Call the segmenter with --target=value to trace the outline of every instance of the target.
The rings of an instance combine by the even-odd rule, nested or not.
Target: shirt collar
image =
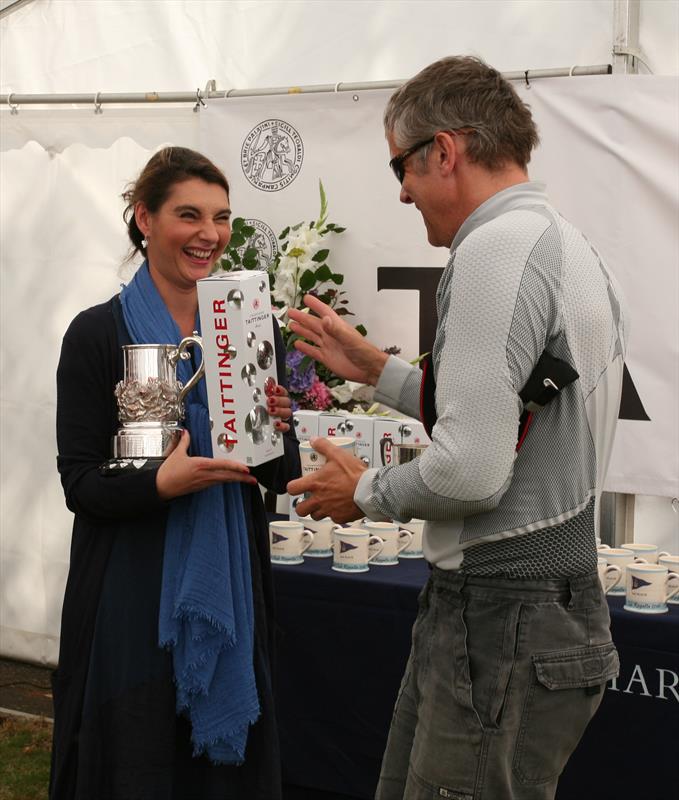
[[[482,225],[503,214],[521,207],[540,205],[544,206],[549,204],[543,183],[529,181],[524,183],[517,184],[494,194],[477,208],[472,213],[464,222],[454,237],[450,250],[451,254],[456,250],[467,236]]]

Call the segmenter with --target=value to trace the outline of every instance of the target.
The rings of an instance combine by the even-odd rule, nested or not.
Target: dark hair
[[[223,172],[202,154],[184,147],[166,147],[152,156],[135,182],[128,186],[122,196],[127,204],[123,214],[132,246],[128,259],[133,257],[135,253],[139,252],[146,256],[146,248],[141,244],[144,237],[136,223],[134,211],[136,203],[143,202],[149,211],[153,213],[157,212],[165,201],[174,185],[193,178],[198,178],[208,183],[221,185],[229,196],[229,184]]]
[[[513,87],[499,72],[478,58],[467,56],[451,56],[439,60],[428,66],[398,89],[389,99],[384,115],[385,130],[393,135],[396,144],[405,149],[432,136],[439,131],[471,128],[476,132],[467,138],[466,152],[470,161],[479,163],[491,170],[502,168],[507,162],[514,162],[524,170],[530,159],[531,151],[539,142],[538,132],[527,104],[522,101]],[[426,159],[428,148],[422,150],[421,159]]]

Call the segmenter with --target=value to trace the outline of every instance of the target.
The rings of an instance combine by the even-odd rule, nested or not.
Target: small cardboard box
[[[300,410],[293,412],[293,422],[295,429],[296,436],[299,441],[306,441],[318,435],[320,411],[308,410]]]
[[[220,272],[197,282],[209,409],[211,419],[212,455],[256,466],[281,456],[284,451],[282,436],[274,427],[275,419],[268,415],[265,389],[278,382],[272,325],[278,324],[272,317],[267,272],[246,270],[234,272]]]

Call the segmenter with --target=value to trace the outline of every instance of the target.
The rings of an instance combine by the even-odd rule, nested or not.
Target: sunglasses
[[[389,166],[400,184],[402,184],[405,176],[405,161],[412,155],[435,140],[435,135],[428,139],[418,142],[400,154],[392,158],[389,162]],[[446,132],[454,136],[461,135],[465,135],[477,133],[476,129],[464,129],[451,130]]]
[[[393,172],[400,184],[402,184],[405,176],[405,161],[412,155],[424,147],[433,142],[435,137],[433,135],[432,137],[417,143],[398,155],[393,157],[389,162],[389,166]]]

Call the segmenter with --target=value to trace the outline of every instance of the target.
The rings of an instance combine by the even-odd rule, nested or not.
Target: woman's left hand
[[[285,433],[290,429],[290,425],[282,420],[290,420],[292,416],[291,400],[286,389],[277,383],[270,392],[267,392],[267,410],[270,416],[279,418],[275,423],[275,427],[278,432]]]

